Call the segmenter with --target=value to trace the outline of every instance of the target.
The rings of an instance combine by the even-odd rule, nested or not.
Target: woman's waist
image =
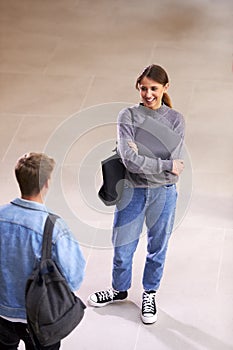
[[[158,187],[171,184],[174,184],[178,182],[178,176],[175,175],[167,171],[159,174],[142,174],[132,173],[128,171],[126,171],[126,179],[132,187]]]

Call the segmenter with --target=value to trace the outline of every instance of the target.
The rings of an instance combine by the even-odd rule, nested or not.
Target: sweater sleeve
[[[183,154],[182,153],[184,141],[185,133],[185,124],[184,117],[180,114],[177,113],[176,121],[175,121],[173,130],[179,135],[180,139],[180,141],[176,147],[171,153],[172,160],[173,159],[181,159],[183,158]]]
[[[126,168],[131,172],[134,173],[149,175],[154,174],[159,174],[165,171],[172,171],[172,160],[163,160],[158,157],[150,157],[141,154],[137,154],[129,147],[128,142],[131,141],[135,142],[134,140],[135,134],[135,130],[132,119],[131,111],[127,108],[119,112],[117,127],[118,149],[120,155]]]

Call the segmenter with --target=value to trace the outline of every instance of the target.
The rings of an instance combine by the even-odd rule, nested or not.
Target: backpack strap
[[[51,258],[52,248],[52,240],[53,230],[55,222],[59,216],[49,213],[46,220],[44,228],[42,246],[42,250],[41,261],[46,260],[44,259],[49,259]]]

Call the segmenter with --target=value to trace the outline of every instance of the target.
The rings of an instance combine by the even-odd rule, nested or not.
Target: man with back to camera
[[[29,334],[26,321],[25,298],[25,288],[26,282],[34,267],[36,262],[41,256],[41,251],[44,225],[48,214],[48,210],[44,203],[44,199],[49,188],[50,184],[51,174],[55,165],[55,161],[44,153],[28,153],[20,158],[17,162],[15,168],[15,174],[21,193],[21,198],[16,198],[8,204],[0,206],[0,350],[17,350],[20,340],[24,341],[27,350],[35,350]],[[84,275],[85,261],[82,253],[80,249],[79,244],[62,218],[57,218],[53,231],[52,256],[66,279],[72,291],[77,290],[80,286]],[[56,350],[60,348],[60,342],[49,346],[41,346],[38,342],[37,347],[42,350]]]

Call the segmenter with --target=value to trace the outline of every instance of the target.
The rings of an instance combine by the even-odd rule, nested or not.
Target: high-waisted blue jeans
[[[145,290],[158,290],[163,272],[168,242],[173,228],[177,196],[176,185],[166,185],[156,188],[137,188],[125,187],[120,201],[116,207],[113,226],[113,235],[112,239],[114,248],[114,252],[112,278],[112,287],[117,290],[122,291],[128,290],[131,286],[133,257],[136,250],[143,227],[144,221],[147,228],[147,254],[145,263],[142,283]]]

